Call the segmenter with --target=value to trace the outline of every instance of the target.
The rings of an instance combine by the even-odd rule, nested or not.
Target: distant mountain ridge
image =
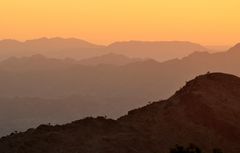
[[[73,57],[78,58],[83,57],[84,58],[95,56],[101,54],[102,50],[100,49],[104,47],[100,45],[96,45],[80,39],[72,38],[64,39],[66,38],[61,38],[55,37],[57,38],[42,38],[30,40],[27,40],[23,42],[18,41],[14,40],[4,40],[0,41],[0,55],[1,59],[7,58],[12,56],[16,56],[20,57],[25,56],[31,56],[35,54],[41,54],[49,57],[56,58],[62,58]]]
[[[221,148],[223,152],[232,153],[238,153],[240,149],[239,145],[240,141],[240,102],[240,78],[232,75],[220,73],[210,73],[196,77],[194,80],[187,82],[185,86],[179,90],[172,96],[166,100],[151,103],[141,108],[129,111],[127,115],[123,116],[116,120],[108,119],[103,117],[93,118],[88,118],[70,123],[62,126],[58,125],[53,126],[49,125],[42,125],[35,129],[30,129],[25,132],[15,133],[0,139],[0,150],[7,153],[23,152],[26,153],[39,153],[39,148],[46,153],[55,153],[59,152],[66,153],[73,152],[96,153],[94,152],[104,153],[108,152],[115,153],[132,153],[137,152],[139,153],[166,152],[176,144],[182,145],[186,145],[190,143],[194,143],[202,148],[204,152],[210,152],[214,148]]]
[[[47,69],[51,69],[56,70],[60,68],[64,68],[70,67],[74,65],[91,66],[107,65],[120,66],[126,65],[132,63],[145,61],[150,59],[130,58],[128,57],[123,55],[112,53],[108,53],[110,54],[106,54],[90,58],[88,58],[81,60],[77,60],[70,58],[61,59],[55,58],[50,58],[41,54],[35,54],[31,56],[17,57],[14,56],[6,59],[7,60],[0,61],[0,69],[8,70],[12,69],[13,70],[18,68],[21,69],[21,68],[25,69],[34,70],[32,69],[38,70],[38,68]]]
[[[110,44],[107,48],[113,52],[114,52],[126,55],[131,57],[148,58],[152,58],[159,61],[165,61],[174,58],[181,58],[193,52],[198,51],[207,51],[208,49],[204,47],[199,44],[185,41],[128,41],[122,42],[116,42],[112,44]]]
[[[41,54],[53,58],[73,58],[78,60],[102,55],[111,53],[120,54],[134,58],[152,58],[161,61],[167,60],[173,58],[186,56],[186,55],[195,51],[203,51],[208,49],[198,44],[189,42],[181,41],[139,41],[119,42],[113,43],[107,46],[103,45],[97,45],[80,39],[72,38],[66,39],[57,37],[55,38],[41,38],[22,42],[14,40],[0,40],[0,55],[1,59],[5,59],[12,56],[22,57],[23,56],[30,56],[36,54]]]
[[[16,44],[23,44],[27,46],[37,47],[44,48],[48,48],[48,49],[55,48],[63,49],[64,48],[80,48],[78,47],[85,48],[94,48],[101,47],[101,45],[98,45],[88,42],[87,41],[75,38],[62,38],[58,37],[52,38],[47,38],[43,37],[43,38],[29,40],[23,41],[18,41],[13,39],[9,39],[1,40],[0,43],[1,46],[4,45],[8,46]],[[13,45],[12,47],[14,47]],[[51,47],[49,48],[47,47]]]

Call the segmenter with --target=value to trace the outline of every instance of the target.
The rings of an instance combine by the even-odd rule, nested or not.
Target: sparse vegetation
[[[177,145],[173,148],[170,149],[170,153],[204,153],[199,147],[193,144],[191,144],[187,147],[182,146],[178,145]],[[221,149],[213,149],[212,153],[223,153]]]
[[[170,151],[170,153],[202,153],[201,149],[193,144],[190,144],[189,146],[185,148],[185,147],[178,145],[175,146],[175,148],[171,148]]]

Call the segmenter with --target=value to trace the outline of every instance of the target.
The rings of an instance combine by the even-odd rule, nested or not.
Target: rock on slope
[[[168,149],[176,144],[186,145],[192,143],[200,146],[204,151],[209,152],[213,147],[222,148],[224,152],[233,153],[240,153],[240,133],[240,78],[231,75],[220,73],[212,73],[200,76],[189,82],[175,94],[167,100],[152,103],[144,107],[131,111],[126,115],[116,120],[106,119],[102,117],[96,118],[88,118],[70,123],[65,125],[59,126],[42,125],[35,129],[30,129],[25,132],[12,134],[0,139],[0,151],[6,153],[66,153],[130,153],[167,153]]]

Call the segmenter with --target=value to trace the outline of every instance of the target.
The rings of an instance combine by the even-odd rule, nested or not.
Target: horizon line
[[[238,42],[230,44],[204,44],[193,41],[187,40],[144,40],[136,39],[120,40],[112,41],[109,43],[102,43],[102,44],[87,40],[88,39],[85,39],[77,37],[65,37],[57,36],[51,37],[43,36],[41,37],[37,37],[28,39],[24,39],[10,38],[1,38],[0,41],[7,41],[5,40],[16,41],[21,43],[25,43],[29,41],[35,40],[48,39],[46,40],[59,39],[68,40],[73,39],[87,42],[88,43],[101,46],[108,46],[115,43],[128,42],[186,42],[191,43],[198,44],[204,47],[229,47],[233,46],[238,43]]]

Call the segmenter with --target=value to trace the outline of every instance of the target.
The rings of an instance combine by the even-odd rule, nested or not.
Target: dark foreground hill
[[[53,126],[49,125],[42,125],[35,129],[30,129],[25,132],[12,134],[0,139],[0,150],[4,153],[167,153],[170,147],[176,144],[185,145],[193,143],[201,147],[204,151],[209,152],[213,148],[222,148],[224,152],[231,153],[240,153],[240,96],[240,78],[235,76],[221,73],[211,73],[197,77],[191,81],[187,82],[185,86],[174,94],[173,96],[166,100],[152,103],[144,107],[131,111],[126,115],[116,120],[107,119],[102,117],[96,118],[88,118],[70,123],[71,124]]]

